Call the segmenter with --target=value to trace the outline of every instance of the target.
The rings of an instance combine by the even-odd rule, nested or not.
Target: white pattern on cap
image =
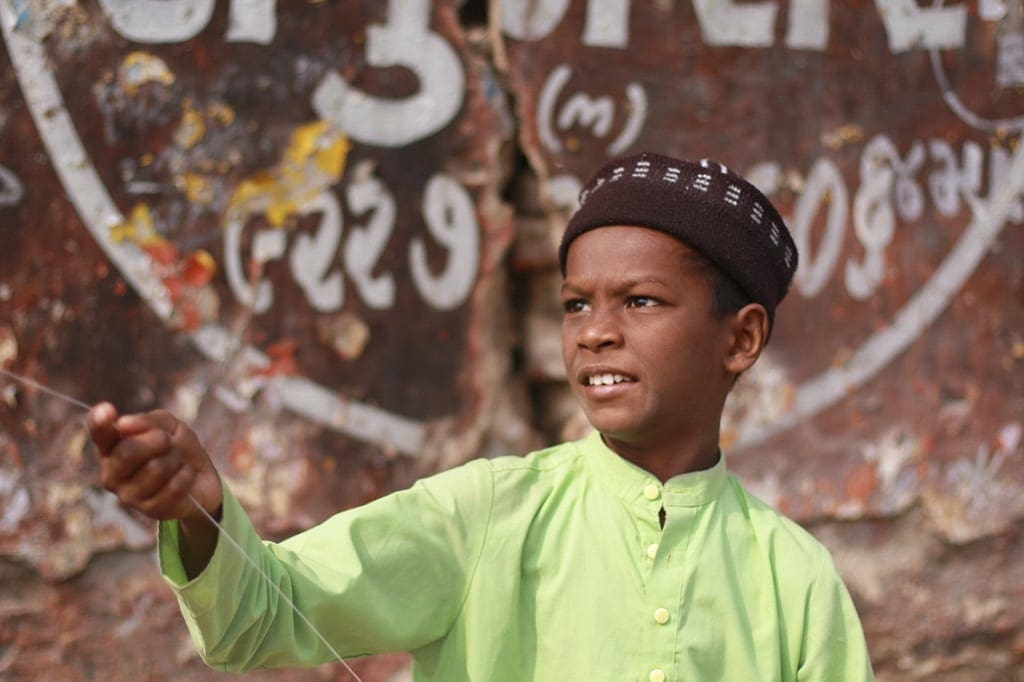
[[[798,261],[797,250],[781,216],[769,200],[757,188],[722,164],[708,160],[694,162],[644,152],[610,161],[595,174],[580,192],[580,206],[567,225],[559,250],[559,262],[564,275],[569,244],[579,235],[589,230],[610,225],[634,225],[658,230],[677,237],[706,257],[740,286],[751,299],[766,306],[770,319],[774,319],[774,308],[788,292]]]

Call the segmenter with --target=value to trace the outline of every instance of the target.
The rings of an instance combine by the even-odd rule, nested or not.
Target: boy
[[[858,617],[825,549],[803,530],[748,494],[727,469],[718,445],[722,405],[737,377],[756,362],[797,265],[796,249],[779,215],[760,191],[722,166],[643,154],[611,162],[588,183],[562,241],[563,354],[569,381],[595,431],[590,437],[518,458],[479,459],[332,519],[279,545],[262,543],[190,430],[165,412],[119,417],[108,403],[93,408],[89,422],[99,450],[104,484],[127,504],[160,520],[160,561],[205,661],[222,669],[311,665],[331,660],[334,647],[344,656],[400,650],[414,654],[416,680],[869,680],[873,677]],[[220,513],[224,527],[333,645],[329,649],[272,591],[188,498],[189,493],[209,513]]]

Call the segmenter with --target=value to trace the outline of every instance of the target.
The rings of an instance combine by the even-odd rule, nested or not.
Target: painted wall
[[[81,400],[111,399],[128,410],[168,407],[191,420],[262,530],[278,537],[472,456],[517,452],[584,431],[560,367],[555,244],[588,173],[616,153],[644,149],[715,160],[747,174],[778,204],[801,249],[801,266],[765,357],[738,385],[727,409],[724,437],[732,465],[754,491],[810,528],[831,548],[863,616],[879,679],[1013,679],[1024,671],[1024,447],[1024,151],[1024,8],[1020,0],[926,3],[907,1],[516,0],[275,3],[269,0],[0,0],[0,364]],[[206,676],[151,562],[152,529],[100,490],[78,407],[0,378],[0,677],[25,680],[43,671],[69,679]],[[359,663],[364,679],[401,679],[407,661],[394,656]],[[251,679],[304,679],[301,674],[267,673]]]

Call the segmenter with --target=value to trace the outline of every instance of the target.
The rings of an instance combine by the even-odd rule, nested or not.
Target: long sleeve
[[[801,682],[857,682],[874,680],[869,654],[859,618],[849,594],[837,572],[830,557],[823,553],[817,577],[811,587],[806,604],[805,628],[803,638],[803,654],[796,678]]]
[[[464,600],[485,539],[493,497],[493,480],[488,469],[476,463],[447,472],[364,506],[338,514],[327,521],[280,544],[262,542],[232,493],[225,486],[223,528],[272,581],[284,592],[342,656],[416,649],[442,637],[450,628]],[[221,537],[208,567],[192,581],[186,581],[178,552],[177,524],[161,523],[159,551],[163,573],[177,596],[190,632],[204,660],[213,667],[227,671],[286,666],[309,666],[332,660],[335,656],[235,547]]]

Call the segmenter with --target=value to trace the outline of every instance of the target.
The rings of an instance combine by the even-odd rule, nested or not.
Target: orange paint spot
[[[298,365],[294,356],[299,342],[289,339],[274,344],[267,348],[267,353],[271,359],[270,365],[255,372],[257,376],[269,377],[274,376],[290,376],[298,373]]]
[[[217,270],[216,260],[205,250],[198,250],[188,255],[185,260],[182,272],[182,277],[189,285],[199,287],[208,284],[213,278]]]
[[[177,262],[180,256],[178,249],[172,243],[162,240],[155,240],[142,244],[141,247],[157,264],[164,266],[169,266]]]
[[[861,501],[868,499],[876,489],[878,485],[878,478],[876,466],[872,463],[866,463],[858,466],[846,477],[843,487],[845,495],[849,498]]]
[[[203,318],[200,310],[193,304],[187,304],[181,308],[182,323],[185,330],[190,331],[196,331],[202,326]]]
[[[185,292],[185,285],[183,281],[176,277],[166,277],[162,280],[168,292],[169,297],[172,303],[175,304],[182,300]]]

